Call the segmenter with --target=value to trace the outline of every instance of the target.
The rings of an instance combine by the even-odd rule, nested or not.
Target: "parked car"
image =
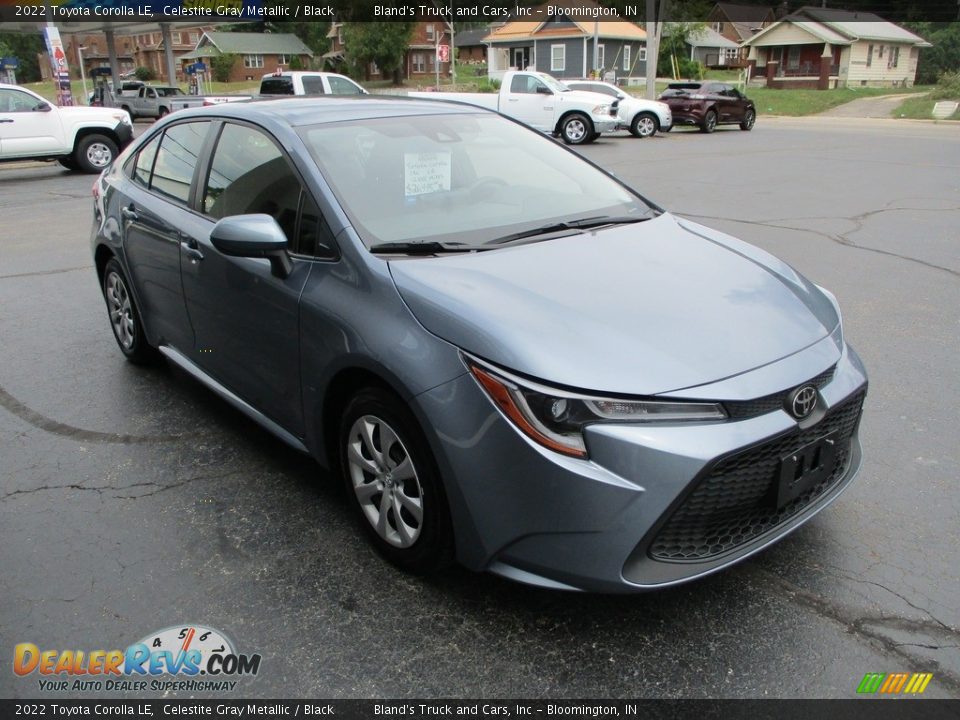
[[[159,118],[173,111],[175,100],[181,100],[187,96],[179,87],[167,86],[150,86],[146,85],[139,88],[136,94],[121,96],[120,101],[121,108],[129,112],[132,118],[144,117]]]
[[[601,134],[615,131],[618,126],[618,101],[597,93],[574,90],[546,73],[527,71],[509,71],[504,74],[499,92],[495,94],[484,93],[416,92],[407,93],[411,97],[458,101],[497,111],[522,122],[535,129],[561,137],[565,143],[573,145],[585,144],[595,141]]]
[[[369,93],[362,87],[346,76],[335,73],[325,72],[297,71],[279,71],[263,76],[259,91],[260,96],[289,95],[364,95]]]
[[[675,125],[683,124],[699,126],[702,132],[711,133],[721,124],[737,124],[744,132],[753,129],[756,119],[756,109],[753,102],[731,85],[723,83],[706,81],[707,82],[685,82],[671,83],[659,98],[671,108]]]
[[[0,83],[0,161],[56,159],[64,167],[89,173],[98,173],[111,164],[119,151],[131,142],[133,136],[131,120],[127,112],[117,109],[79,106],[71,107],[58,107],[28,89],[14,85]]]
[[[718,571],[774,543],[831,503],[851,483],[861,464],[858,426],[867,383],[864,366],[845,340],[836,298],[763,250],[667,212],[567,148],[499,114],[461,104],[377,98],[288,99],[191,109],[159,120],[95,184],[92,252],[111,327],[123,355],[136,364],[160,354],[267,429],[340,475],[360,524],[381,554],[404,568],[425,573],[457,558],[464,566],[551,588],[626,592],[667,586]]]
[[[672,128],[673,122],[671,108],[666,103],[634,97],[612,83],[595,80],[568,80],[563,83],[573,90],[593,92],[606,95],[619,101],[618,117],[622,128],[627,128],[636,138],[651,137],[658,131],[668,132]]]

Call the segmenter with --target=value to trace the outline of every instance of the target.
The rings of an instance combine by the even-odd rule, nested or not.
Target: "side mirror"
[[[284,279],[294,270],[287,248],[287,238],[272,216],[265,214],[249,214],[226,217],[217,222],[210,234],[210,240],[214,247],[224,255],[238,257],[263,258],[270,260],[272,274]]]
[[[536,85],[536,93],[539,94],[549,95],[553,95],[553,93],[548,87],[541,85]]]
[[[35,112],[50,112],[52,108],[50,104],[45,102],[39,102],[32,110]]]

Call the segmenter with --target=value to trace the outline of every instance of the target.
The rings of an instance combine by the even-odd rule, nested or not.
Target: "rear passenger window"
[[[305,96],[306,95],[321,95],[325,94],[322,77],[310,76],[304,76],[301,78]]]
[[[256,129],[228,123],[224,127],[214,153],[203,199],[203,212],[217,220],[228,216],[259,213],[268,214],[274,218],[285,234],[291,251],[313,254],[320,232],[318,228],[319,210],[312,210],[310,221],[304,223],[302,242],[297,236],[297,218],[301,197],[301,183],[278,148],[268,136]]]
[[[343,95],[358,95],[363,94],[361,89],[352,82],[344,78],[333,76],[328,76],[328,80],[332,94]]]
[[[150,175],[152,171],[160,140],[159,134],[158,136],[145,145],[138,153],[132,176],[134,181],[147,189],[150,184]]]
[[[188,205],[192,178],[210,123],[206,121],[174,125],[165,132],[156,155],[150,188],[160,194]]]

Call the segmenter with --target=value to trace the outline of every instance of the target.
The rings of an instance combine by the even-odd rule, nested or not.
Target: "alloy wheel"
[[[105,292],[107,300],[109,314],[114,333],[118,341],[124,349],[129,350],[133,347],[136,337],[136,329],[131,300],[123,279],[115,272],[110,272],[107,277],[105,285]]]

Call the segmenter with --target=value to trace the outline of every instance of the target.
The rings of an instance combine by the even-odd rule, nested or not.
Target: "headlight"
[[[597,115],[602,115],[609,114],[610,110],[610,105],[597,105],[592,110],[592,114]]]
[[[584,458],[587,454],[582,432],[585,426],[596,423],[632,423],[714,421],[726,419],[726,414],[719,404],[710,403],[608,398],[584,396],[530,382],[480,363],[472,358],[466,358],[469,369],[490,398],[519,429],[541,445],[567,455]]]
[[[131,124],[131,120],[129,115],[126,111],[121,113],[116,113],[112,114],[113,118],[123,123],[127,124]]]

